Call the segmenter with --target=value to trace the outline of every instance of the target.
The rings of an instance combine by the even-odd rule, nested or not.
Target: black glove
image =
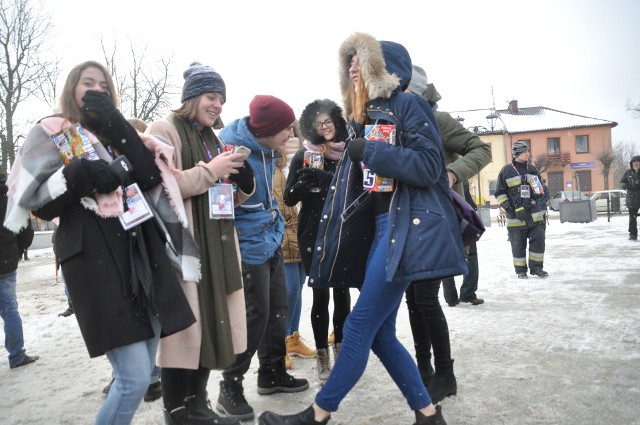
[[[245,160],[243,166],[238,168],[239,174],[229,174],[229,180],[236,183],[243,192],[248,194],[252,192],[254,187],[254,176],[252,168],[249,163],[249,162]]]
[[[347,151],[348,155],[353,162],[359,162],[363,160],[364,154],[365,145],[367,140],[363,138],[357,138],[350,141],[347,146]]]
[[[104,194],[110,193],[117,189],[122,183],[122,177],[111,168],[107,162],[101,159],[95,160],[90,160],[83,157],[82,163],[92,185],[97,193]]]
[[[323,189],[328,187],[333,177],[333,174],[322,169],[318,168],[302,168],[297,171],[298,180],[301,184],[309,189],[314,188],[319,188]]]
[[[82,99],[84,105],[81,109],[82,116],[85,126],[90,130],[98,132],[105,116],[107,116],[116,109],[112,100],[107,92],[91,91],[92,90],[86,92]]]
[[[528,214],[524,207],[518,207],[520,208],[516,208],[515,213],[517,219],[521,221],[527,222]]]

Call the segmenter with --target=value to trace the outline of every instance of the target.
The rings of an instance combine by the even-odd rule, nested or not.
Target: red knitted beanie
[[[255,137],[269,137],[275,135],[289,126],[296,120],[295,115],[292,108],[285,102],[273,96],[267,95],[256,95],[250,103],[250,117],[248,122],[250,130]]]

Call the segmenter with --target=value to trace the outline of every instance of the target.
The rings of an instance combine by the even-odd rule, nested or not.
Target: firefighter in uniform
[[[512,162],[504,166],[499,173],[495,195],[500,207],[506,211],[506,224],[509,234],[515,270],[518,278],[527,279],[527,269],[531,275],[536,275],[543,278],[548,276],[547,272],[543,270],[543,265],[545,246],[545,233],[544,212],[538,207],[537,200],[544,196],[540,173],[536,167],[528,162],[530,154],[528,144],[522,141],[518,141],[512,145]],[[527,242],[529,240],[529,253],[528,268],[526,254]]]

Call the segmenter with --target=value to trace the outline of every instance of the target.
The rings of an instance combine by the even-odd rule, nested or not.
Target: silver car
[[[555,211],[559,211],[559,206],[561,202],[567,202],[583,200],[587,200],[590,198],[584,194],[580,191],[558,191],[550,200],[550,208]]]
[[[607,200],[609,200],[611,212],[627,212],[626,201],[626,190],[617,190],[613,190],[599,191],[595,192],[591,195],[590,199],[595,200],[597,212],[607,212]],[[620,207],[620,211],[614,209],[614,204],[618,204]]]

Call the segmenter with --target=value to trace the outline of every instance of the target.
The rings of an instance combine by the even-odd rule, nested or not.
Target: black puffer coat
[[[298,179],[297,171],[304,167],[304,152],[307,150],[303,147],[297,151],[292,159],[283,200],[287,206],[293,206],[301,201],[301,206],[298,218],[298,227],[297,231],[299,248],[305,272],[309,274],[320,218],[327,194],[328,186],[322,187],[320,192],[311,192],[293,189]],[[346,121],[342,115],[342,110],[334,101],[327,99],[321,99],[312,102],[306,106],[300,117],[300,127],[303,137],[315,145],[326,143],[324,137],[315,130],[314,124],[317,116],[322,113],[326,113],[334,123],[336,131],[335,142],[345,141],[348,136]],[[337,161],[331,160],[325,157],[323,170],[335,174]]]
[[[620,181],[621,185],[621,188],[627,190],[627,195],[626,202],[627,208],[640,209],[640,170],[634,170],[632,164],[636,161],[640,162],[640,155],[632,157],[630,161],[630,169],[626,171]]]

